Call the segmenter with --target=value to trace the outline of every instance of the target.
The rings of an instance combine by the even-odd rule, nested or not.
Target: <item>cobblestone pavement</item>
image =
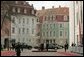
[[[83,56],[83,55],[75,53],[71,53],[68,49],[65,53],[64,49],[60,49],[56,51],[58,52],[31,52],[34,50],[38,51],[36,49],[28,50],[29,49],[24,49],[22,53],[21,51],[21,56]],[[5,51],[1,52],[1,55],[4,56],[13,56],[11,55],[16,53],[14,52],[16,51],[12,50],[10,51],[14,51],[10,53],[9,51]],[[15,56],[17,55],[13,55]],[[3,54],[3,52],[4,52],[4,53]]]
[[[21,56],[83,56],[81,55],[76,53],[72,53],[68,51],[64,52],[64,50],[63,49],[59,50],[56,52],[32,52],[32,50],[30,50],[24,49],[22,53],[21,52]]]
[[[16,54],[16,52],[14,51],[9,51],[3,50],[5,51],[1,51],[1,56],[15,56]]]

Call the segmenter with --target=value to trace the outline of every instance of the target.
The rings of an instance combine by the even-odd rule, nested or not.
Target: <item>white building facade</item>
[[[35,44],[36,40],[36,21],[37,17],[33,16],[17,15],[12,15],[11,18],[13,21],[13,18],[15,23],[11,23],[11,37],[12,39],[16,39],[16,42],[25,43],[31,45],[35,45],[36,43]]]
[[[53,7],[50,9],[46,9],[43,7],[42,6],[42,10],[38,10],[37,12],[37,16],[39,17],[41,28],[38,29],[42,29],[40,31],[40,34],[41,38],[40,36],[41,42],[41,43],[45,44],[49,43],[47,44],[56,44],[64,46],[66,42],[69,43],[69,8],[67,7],[63,7],[59,6],[58,8],[53,8]]]
[[[82,41],[83,43],[82,39],[83,41],[83,35],[82,37],[83,33],[83,1],[71,1],[70,4],[69,10],[69,14],[70,18],[69,16],[70,23],[69,21],[70,25],[70,39],[69,43],[70,41],[70,47],[72,43],[75,43],[77,45],[81,43]]]
[[[12,7],[12,12],[13,12],[11,16],[11,40],[15,40],[16,44],[18,42],[23,43],[28,45],[35,46],[37,45],[37,38],[38,38],[36,34],[37,32],[36,33],[37,25],[37,17],[33,14],[35,14],[35,9],[34,11],[33,6],[29,6],[29,3],[27,6],[23,6],[23,4],[21,9],[20,5],[21,6],[20,4],[17,8],[17,5],[14,5],[14,7]],[[25,2],[21,1],[23,2],[17,2],[20,3],[27,3]],[[26,8],[25,9],[25,7],[26,7]]]

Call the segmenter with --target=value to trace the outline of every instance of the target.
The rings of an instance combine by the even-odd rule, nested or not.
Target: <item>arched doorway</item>
[[[4,48],[8,48],[9,46],[9,39],[7,38],[5,38],[4,43]]]

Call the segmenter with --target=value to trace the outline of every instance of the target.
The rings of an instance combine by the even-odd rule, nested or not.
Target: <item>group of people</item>
[[[16,54],[18,56],[22,55],[21,54],[21,49],[23,52],[23,49],[20,44],[19,42],[15,45],[14,43],[13,48],[15,48]],[[64,48],[66,53],[66,49],[67,50],[69,45],[67,44],[69,43],[65,43]],[[44,49],[44,44],[41,44],[40,46],[40,50],[43,51]],[[46,44],[46,48],[48,52],[48,44]],[[72,45],[73,47],[73,44]]]

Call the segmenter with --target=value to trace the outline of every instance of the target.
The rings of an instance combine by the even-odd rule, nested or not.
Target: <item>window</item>
[[[48,23],[47,25],[47,30],[48,28]]]
[[[32,10],[32,14],[34,14],[34,10]]]
[[[60,24],[60,29],[62,26],[62,24]]]
[[[27,12],[27,10],[25,8],[24,11],[25,15]]]
[[[15,7],[13,7],[12,11],[15,12]]]
[[[69,16],[67,16],[68,21],[69,20]]]
[[[55,39],[53,39],[54,44],[55,43]]]
[[[34,19],[32,19],[32,24],[34,24]]]
[[[45,32],[43,32],[43,36],[45,36]]]
[[[27,27],[27,34],[29,30]]]
[[[50,28],[52,29],[52,24],[50,24]]]
[[[67,16],[64,16],[64,21],[67,21]]]
[[[65,38],[67,36],[67,32],[65,32]]]
[[[50,32],[50,38],[51,36],[51,30]]]
[[[55,30],[53,33],[53,36],[55,36]]]
[[[23,23],[25,23],[25,19],[23,17]]]
[[[50,43],[52,43],[52,40],[50,40]]]
[[[15,23],[15,18],[14,16],[12,22]]]
[[[76,4],[78,4],[78,1],[76,1]]]
[[[20,33],[20,27],[19,29],[19,35]]]
[[[55,25],[54,23],[54,27],[55,29]]]
[[[23,30],[23,34],[24,34],[25,28],[23,28],[22,32]]]
[[[62,36],[62,31],[60,31],[60,36]]]
[[[20,8],[18,8],[18,13],[20,13]]]
[[[17,8],[15,8],[15,12],[17,12]]]
[[[16,5],[18,2],[19,1],[15,1]]]
[[[48,38],[48,32],[46,33],[47,35]]]
[[[12,27],[12,33],[15,33],[15,29],[16,28]]]
[[[39,19],[37,19],[37,22],[39,22]]]

